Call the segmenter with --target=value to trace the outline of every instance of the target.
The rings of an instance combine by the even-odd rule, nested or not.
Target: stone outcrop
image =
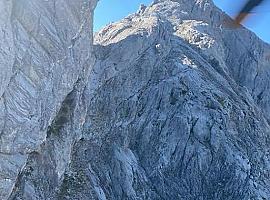
[[[45,19],[45,34],[54,33],[50,28],[57,27],[57,38],[46,35],[44,44],[31,35],[38,29],[33,25],[25,34],[18,29],[24,24],[15,20],[17,15],[21,15],[20,19],[37,20],[37,18],[23,12],[24,4],[17,4],[15,12],[6,13],[12,20],[10,33],[4,36],[9,47],[2,51],[15,52],[13,57],[4,61],[14,63],[0,81],[5,82],[9,80],[9,84],[3,84],[4,120],[1,142],[3,157],[0,168],[15,187],[5,187],[0,193],[4,197],[10,199],[116,199],[133,199],[246,200],[270,199],[270,176],[269,75],[269,45],[263,42],[254,34],[245,28],[233,29],[226,25],[231,20],[209,0],[157,0],[148,7],[142,6],[137,13],[128,16],[119,22],[111,23],[95,35],[94,57],[91,53],[91,19],[87,14],[71,26],[71,13],[78,13],[78,6],[83,4],[65,0],[67,7],[57,6],[42,10],[27,6],[42,16],[53,13],[53,25]],[[44,75],[44,80],[35,76],[38,84],[42,80],[46,82],[35,91],[31,75],[38,69],[51,71]],[[61,52],[58,48],[58,39],[66,45],[59,45],[65,50],[67,57],[58,66],[48,64]],[[29,121],[23,121],[25,113],[34,113]],[[16,29],[20,36],[7,37],[9,34],[14,35]],[[35,101],[30,98],[32,94],[41,95],[36,97]],[[51,8],[60,8],[55,12],[51,12]],[[36,104],[42,107],[35,112]],[[8,120],[12,115],[17,121]],[[62,8],[68,8],[63,16]],[[86,4],[92,8],[95,4]],[[11,195],[8,188],[13,188]],[[71,30],[65,32],[68,26]]]
[[[41,146],[46,140],[48,128],[57,115],[62,103],[69,93],[73,90],[76,83],[86,78],[92,62],[92,17],[93,11],[96,1],[90,0],[17,0],[2,0],[0,3],[0,26],[1,30],[0,37],[1,50],[0,57],[0,67],[1,71],[0,78],[0,151],[0,199],[6,199],[10,194],[15,183],[29,156],[34,152],[39,153]]]

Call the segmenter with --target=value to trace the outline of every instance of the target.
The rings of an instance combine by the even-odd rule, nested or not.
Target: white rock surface
[[[32,152],[40,150],[40,146],[46,139],[48,127],[52,122],[60,108],[61,104],[69,92],[73,90],[75,83],[80,79],[86,77],[89,70],[90,65],[89,61],[92,54],[92,17],[93,11],[96,1],[90,0],[6,0],[0,0],[0,68],[1,72],[0,77],[0,199],[7,199],[13,188],[19,174],[26,162],[28,155]]]
[[[14,128],[11,122],[2,129],[10,128],[12,134],[3,135],[11,146],[2,144],[3,152],[22,155],[14,160],[7,155],[8,164],[1,163],[0,170],[7,173],[4,191],[8,191],[16,178],[16,184],[9,199],[42,199],[107,199],[112,200],[127,199],[236,200],[247,200],[270,199],[270,168],[269,83],[270,64],[266,57],[270,51],[269,45],[263,42],[252,33],[244,28],[230,29],[222,24],[230,18],[215,7],[211,0],[156,0],[151,6],[144,8],[120,21],[107,26],[95,36],[95,53],[96,63],[89,53],[89,60],[79,51],[85,48],[91,52],[91,45],[87,45],[87,40],[75,33],[68,38],[80,39],[77,57],[68,56],[65,61],[71,68],[64,68],[64,64],[57,67],[46,65],[42,70],[54,70],[46,81],[46,92],[37,92],[39,103],[45,107],[37,113],[46,114],[41,120],[44,133],[35,135],[35,125],[40,123],[25,123],[23,116],[28,101],[35,108],[32,98],[26,98],[23,88],[33,91],[31,95],[37,91],[18,73],[13,82],[20,90],[12,95],[21,94],[18,99],[4,98],[15,108],[14,115],[23,128]],[[66,16],[61,15],[58,30],[60,35],[66,33],[63,27],[68,27],[78,33],[78,22],[77,29],[68,23],[73,9],[77,8],[75,1],[66,1],[69,5]],[[46,40],[45,44],[54,45],[47,51],[54,57],[62,53],[54,48],[58,41],[58,36],[51,42]],[[18,48],[15,44],[15,50],[19,52],[29,50],[25,46],[29,41],[23,33]],[[36,57],[38,44],[33,43],[35,49],[26,55]],[[14,66],[33,66],[23,64],[27,58]],[[46,23],[46,29],[52,31],[50,23]],[[28,127],[32,127],[33,131],[23,132]],[[19,176],[16,171],[24,166]],[[69,44],[63,47],[70,47],[70,40],[64,40]],[[76,72],[74,62],[80,67]],[[72,76],[66,69],[73,69]],[[81,70],[90,68],[90,73]],[[44,60],[36,59],[42,64]],[[64,13],[58,10],[57,15]],[[33,70],[39,69],[36,64]],[[59,5],[59,9],[67,8]],[[3,90],[8,91],[9,85]],[[53,85],[54,91],[50,92]]]

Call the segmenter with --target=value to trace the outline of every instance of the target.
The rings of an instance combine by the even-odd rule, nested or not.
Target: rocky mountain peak
[[[0,57],[1,62],[8,66],[1,75],[0,124],[0,199],[20,200],[75,199],[100,199],[105,200],[132,199],[158,199],[221,200],[226,199],[241,200],[270,199],[270,144],[270,112],[269,61],[266,56],[270,53],[269,45],[263,42],[253,33],[243,27],[236,29],[227,28],[223,22],[230,19],[209,0],[157,0],[148,7],[142,5],[138,11],[117,22],[109,24],[94,36],[94,45],[92,39],[92,14],[96,1],[50,0],[30,0],[7,4],[10,10],[3,12],[8,21],[0,23],[2,29],[7,30],[6,34],[0,34],[7,45]],[[10,55],[9,60],[3,55]]]
[[[142,12],[129,16],[119,22],[113,23],[106,27],[95,36],[96,50],[99,62],[94,66],[96,73],[95,84],[91,83],[91,90],[97,87],[99,91],[103,88],[109,93],[108,102],[111,110],[107,116],[109,121],[113,120],[112,116],[118,116],[115,129],[119,132],[112,138],[123,137],[112,148],[128,149],[131,157],[135,156],[133,163],[142,167],[142,171],[136,168],[136,172],[125,171],[127,168],[119,168],[112,173],[124,172],[137,177],[143,174],[144,179],[143,196],[137,193],[133,181],[129,179],[124,180],[126,187],[123,192],[111,193],[115,198],[129,194],[131,198],[145,199],[145,195],[151,198],[172,199],[263,199],[269,198],[268,181],[263,183],[264,178],[254,175],[258,173],[269,173],[267,164],[259,163],[255,160],[269,150],[266,140],[269,136],[269,119],[267,99],[269,89],[267,86],[270,79],[264,78],[269,72],[269,62],[266,57],[269,50],[269,45],[264,43],[251,32],[244,28],[232,29],[226,26],[225,22],[231,19],[209,1],[156,1]],[[121,161],[113,160],[123,166],[130,161],[123,159],[126,155],[119,153],[117,157],[121,156]],[[154,192],[149,192],[147,188],[148,183],[155,188]],[[126,112],[124,122],[121,113],[123,107]],[[268,160],[270,156],[263,156],[263,160]],[[125,140],[127,133],[131,139]],[[121,109],[117,106],[112,105],[121,105]],[[96,104],[91,107],[95,108]]]

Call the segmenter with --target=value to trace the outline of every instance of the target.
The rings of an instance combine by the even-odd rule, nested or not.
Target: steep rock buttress
[[[1,51],[0,56],[0,67],[1,71],[0,78],[0,186],[0,199],[7,199],[14,187],[20,173],[25,165],[28,158],[34,152],[40,152],[41,146],[46,140],[48,129],[58,112],[62,103],[66,97],[74,88],[75,83],[86,78],[91,65],[92,53],[92,16],[96,1],[92,0],[50,0],[46,1],[42,0],[8,0],[0,2],[0,27],[1,31],[0,36]]]
[[[269,45],[265,44],[252,33],[243,27],[231,30],[224,23],[231,19],[215,7],[211,1],[204,0],[198,1],[165,0],[156,2],[147,8],[127,17],[119,22],[112,23],[95,35],[97,60],[90,77],[87,92],[89,106],[83,133],[83,139],[78,142],[74,149],[71,165],[66,174],[66,180],[85,180],[84,184],[68,187],[74,197],[79,194],[82,199],[87,199],[90,192],[93,199],[197,199],[205,200],[238,199],[270,199],[269,128],[269,71]],[[75,189],[79,185],[81,190]]]
[[[157,0],[148,7],[142,6],[138,12],[118,22],[110,24],[95,35],[95,65],[91,66],[92,60],[85,64],[91,71],[83,73],[82,78],[75,79],[69,92],[64,94],[57,113],[48,120],[45,133],[46,138],[36,151],[29,151],[26,162],[20,174],[15,174],[16,184],[9,199],[116,199],[137,199],[242,200],[270,199],[270,149],[269,140],[270,133],[269,118],[269,62],[267,58],[270,51],[269,45],[262,42],[252,33],[244,28],[232,29],[224,26],[224,21],[230,21],[229,17],[216,8],[211,0]],[[14,38],[5,38],[10,46],[9,51],[15,51]],[[56,78],[60,78],[67,69],[60,71],[52,76]],[[71,45],[80,38],[77,34],[72,34]],[[83,42],[81,48],[92,48]],[[71,61],[81,62],[82,57]],[[51,93],[46,93],[45,98],[50,98]],[[27,149],[28,145],[22,147],[23,152]],[[53,56],[59,51],[53,51]],[[49,105],[46,109],[51,110]]]

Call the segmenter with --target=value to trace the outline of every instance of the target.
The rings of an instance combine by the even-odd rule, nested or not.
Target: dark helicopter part
[[[239,13],[236,17],[234,21],[235,21],[235,24],[240,25],[243,20],[252,12],[254,8],[258,6],[263,2],[266,0],[249,0],[243,7]]]

